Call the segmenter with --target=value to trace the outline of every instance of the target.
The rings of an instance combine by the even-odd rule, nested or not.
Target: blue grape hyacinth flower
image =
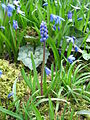
[[[68,62],[72,64],[75,59],[76,58],[72,56],[74,55],[70,55],[67,60],[68,60]]]
[[[46,75],[47,75],[51,74],[51,70],[49,68],[45,67],[45,69]]]
[[[41,25],[40,26],[40,31],[41,37],[40,41],[43,42],[47,40],[48,36],[48,32],[46,24],[46,22],[42,21]]]
[[[16,31],[18,27],[18,25],[17,21],[13,20],[13,27]]]
[[[0,78],[2,74],[2,70],[0,70]]]

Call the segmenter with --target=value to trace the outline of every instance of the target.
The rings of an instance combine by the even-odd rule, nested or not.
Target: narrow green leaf
[[[32,109],[34,112],[37,119],[38,120],[42,120],[42,118],[39,111],[38,110],[34,104],[33,102],[31,105]]]
[[[23,120],[23,119],[22,116],[21,118],[19,114],[15,113],[4,108],[0,106],[0,111],[13,117],[19,120]]]
[[[50,120],[54,120],[54,110],[52,102],[50,96],[49,98],[49,107],[50,117],[49,115],[50,119]]]

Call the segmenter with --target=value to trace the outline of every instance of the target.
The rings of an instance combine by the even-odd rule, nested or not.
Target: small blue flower
[[[50,22],[51,22],[55,21],[56,17],[55,15],[51,14],[50,17]]]
[[[15,10],[15,6],[11,4],[8,3],[7,7],[6,5],[2,3],[3,4],[1,4],[3,9],[6,11],[7,11],[8,18],[9,17],[13,16],[12,15],[13,10]]]
[[[72,42],[74,45],[75,39],[75,37],[73,35],[72,37],[66,36],[67,40],[67,42]]]
[[[56,32],[56,27],[57,26],[53,25],[53,28]]]
[[[76,19],[78,20],[79,21],[80,21],[84,18],[81,17]]]
[[[9,97],[13,96],[14,93],[12,92],[8,94],[8,98],[11,98]]]
[[[70,10],[68,13],[68,19],[72,19],[72,12]]]
[[[2,74],[2,70],[0,70],[0,78]]]
[[[59,32],[60,28],[58,25],[58,30]]]
[[[8,3],[7,7],[9,12],[13,12],[14,9],[15,11],[15,6],[11,4]]]
[[[48,36],[48,32],[46,24],[43,20],[40,26],[40,31],[41,37],[40,41],[43,42],[47,40]]]
[[[72,56],[74,55],[70,55],[67,60],[68,60],[68,62],[72,64],[75,59],[76,58]]]
[[[18,25],[17,21],[13,20],[13,27],[16,31],[18,27]]]
[[[77,46],[74,47],[76,53],[77,51],[78,53],[78,49],[79,50]]]
[[[0,29],[5,30],[5,27],[4,26],[0,26]]]
[[[11,17],[12,16],[12,12],[7,11],[9,12],[7,12],[8,17]]]
[[[59,25],[61,24],[61,21],[65,21],[62,17],[52,14],[50,16],[50,22],[53,22],[54,20],[55,23],[53,27],[54,30],[56,30],[56,25]],[[59,27],[60,26],[58,26],[58,30],[60,30]]]
[[[51,70],[49,68],[45,67],[45,71],[47,75],[51,74]]]
[[[43,6],[48,6],[48,3],[44,3]]]

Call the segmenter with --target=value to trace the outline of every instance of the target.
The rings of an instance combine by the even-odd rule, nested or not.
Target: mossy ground
[[[12,101],[12,96],[9,100],[8,98],[8,94],[12,92],[12,88],[15,80],[17,79],[16,88],[16,93],[17,97],[25,96],[23,95],[26,94],[27,90],[27,87],[22,77],[21,76],[21,66],[20,64],[17,68],[15,65],[16,64],[9,64],[9,61],[5,60],[1,60],[0,58],[0,68],[2,71],[2,75],[0,79],[0,99],[1,105],[5,106],[6,108],[6,104],[8,104],[11,99]]]

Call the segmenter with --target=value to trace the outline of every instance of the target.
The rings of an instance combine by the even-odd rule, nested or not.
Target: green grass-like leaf
[[[22,116],[21,118],[19,114],[13,112],[6,109],[1,106],[0,107],[0,111],[13,117],[19,120],[23,120]]]
[[[31,105],[32,109],[34,112],[37,119],[38,120],[42,120],[42,118],[39,111],[38,110],[34,104],[33,102]]]

